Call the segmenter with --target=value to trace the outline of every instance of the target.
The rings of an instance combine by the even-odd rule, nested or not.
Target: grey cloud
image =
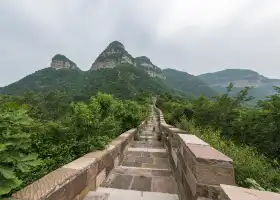
[[[245,6],[239,8],[228,20],[225,25],[214,25],[206,28],[200,25],[187,26],[182,22],[181,29],[166,36],[161,36],[159,25],[169,27],[169,22],[164,21],[164,15],[169,9],[169,1],[130,1],[126,0],[118,1],[109,0],[89,1],[84,0],[78,1],[54,1],[48,4],[45,9],[34,11],[34,9],[40,9],[35,6],[28,7],[14,3],[8,4],[8,0],[0,2],[0,38],[1,42],[0,49],[0,86],[11,83],[35,71],[49,66],[53,54],[60,53],[65,55],[77,63],[80,68],[87,70],[101,51],[113,40],[119,40],[123,42],[129,52],[134,56],[146,55],[157,65],[162,68],[173,68],[196,74],[211,72],[228,68],[246,68],[255,70],[266,76],[280,78],[280,58],[279,54],[280,48],[280,14],[274,14],[266,18],[257,18],[260,8],[264,5],[264,1],[251,1]],[[33,9],[30,14],[28,9]],[[33,0],[23,0],[31,2]]]

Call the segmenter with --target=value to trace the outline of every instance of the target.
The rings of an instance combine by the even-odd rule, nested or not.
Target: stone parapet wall
[[[19,191],[12,195],[14,199],[27,200],[37,200],[41,199],[52,200],[82,200],[89,191],[94,191],[106,178],[112,169],[117,166],[122,161],[130,143],[133,139],[138,129],[132,129],[122,134],[109,144],[106,149],[89,153],[73,161],[50,173]],[[139,126],[140,129],[147,125],[145,120]]]
[[[228,185],[221,185],[222,191],[220,198],[222,200],[280,200],[280,194],[278,193],[269,192],[265,191],[261,191],[253,189],[249,189],[245,188],[232,186]]]
[[[179,129],[167,124],[161,111],[158,109],[155,111],[159,114],[161,138],[165,145],[169,154],[170,161],[178,187],[179,196],[181,200],[193,200],[201,198],[218,199],[221,192],[220,184],[226,184],[235,185],[235,180],[233,162],[230,158],[211,147],[211,146],[194,135],[188,134],[186,131]]]
[[[241,188],[235,186],[235,177],[234,173],[233,160],[215,149],[208,144],[197,137],[197,136],[190,134],[183,130],[179,129],[167,124],[164,119],[161,109],[155,108],[157,114],[160,121],[159,130],[160,128],[161,137],[169,154],[169,158],[178,187],[178,194],[181,200],[244,200],[276,200],[276,199],[280,200],[280,194],[276,193],[259,191],[250,189]]]

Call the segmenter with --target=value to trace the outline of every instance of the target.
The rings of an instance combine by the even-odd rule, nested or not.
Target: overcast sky
[[[50,66],[51,58],[57,53],[63,54],[75,62],[82,70],[88,70],[100,52],[113,40],[119,40],[134,57],[144,55],[161,68],[173,68],[185,71],[194,75],[222,70],[228,68],[245,68],[254,70],[268,77],[280,78],[280,0],[117,0],[0,0],[0,86],[4,86],[40,69]]]

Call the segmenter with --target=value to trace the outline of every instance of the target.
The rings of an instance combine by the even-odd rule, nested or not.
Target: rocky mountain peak
[[[75,63],[65,56],[60,54],[56,54],[52,59],[51,66],[49,67],[56,69],[56,70],[63,69],[78,69],[77,65],[75,64],[77,63]]]
[[[113,68],[121,64],[130,64],[135,66],[134,58],[127,52],[124,46],[121,42],[117,41],[112,41],[107,47],[97,58],[90,68],[93,70],[95,70],[103,68]]]
[[[135,60],[137,66],[144,69],[150,76],[155,77],[165,78],[163,74],[161,69],[160,68],[153,64],[149,58],[145,56],[139,56],[141,57],[136,57]]]
[[[118,41],[114,41],[110,43],[108,47],[112,48],[116,48],[125,49],[124,45],[120,42]]]

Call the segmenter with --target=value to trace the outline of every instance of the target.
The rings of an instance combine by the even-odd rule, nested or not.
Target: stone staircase
[[[85,196],[84,200],[139,200],[159,199],[164,200],[175,200],[179,199],[177,193],[177,187],[171,168],[166,150],[162,142],[157,140],[158,122],[154,113],[146,126],[139,136],[139,141],[132,141],[122,163],[113,169],[106,179],[96,191],[91,191]]]

